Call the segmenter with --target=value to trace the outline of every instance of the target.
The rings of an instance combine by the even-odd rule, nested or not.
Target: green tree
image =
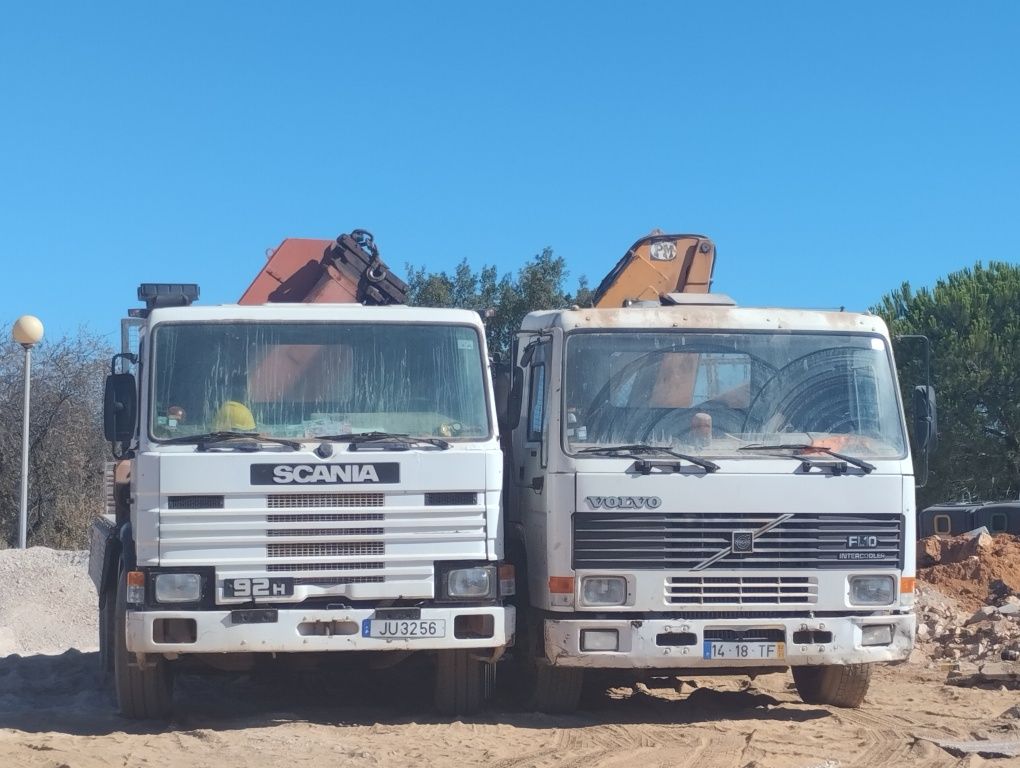
[[[992,500],[1016,497],[1020,486],[1020,284],[1020,265],[992,262],[986,267],[980,263],[939,280],[933,289],[914,290],[906,283],[883,298],[875,311],[886,319],[894,336],[901,334],[927,335],[932,345],[932,377],[938,404],[940,445],[931,461],[929,485],[919,494],[919,507],[942,501],[974,499]],[[900,346],[898,371],[908,405],[911,386],[923,381],[919,350]]]
[[[424,268],[407,266],[408,304],[420,306],[467,308],[484,314],[492,312],[486,321],[487,341],[492,354],[505,357],[525,315],[538,309],[556,309],[590,302],[590,290],[584,277],[580,278],[574,294],[566,292],[564,285],[569,274],[563,258],[554,255],[552,249],[546,248],[523,265],[515,275],[507,274],[500,276],[495,266],[484,266],[476,273],[464,259],[452,272],[427,272]]]

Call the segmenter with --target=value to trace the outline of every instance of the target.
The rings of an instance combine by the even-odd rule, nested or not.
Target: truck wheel
[[[437,652],[435,662],[435,685],[434,692],[435,706],[439,713],[446,716],[473,715],[480,711],[491,696],[495,677],[495,665],[482,661],[475,657],[476,650],[448,650]]]
[[[108,591],[100,596],[99,613],[99,656],[102,676],[103,680],[108,682],[112,679],[114,671],[114,634],[116,593]]]
[[[121,571],[115,606],[113,654],[114,679],[118,706],[122,716],[133,719],[164,719],[169,715],[172,703],[174,674],[169,662],[160,655],[150,654],[145,656],[144,664],[140,665],[136,654],[128,651],[126,644],[126,574]]]
[[[584,681],[584,669],[572,667],[559,667],[549,664],[545,658],[544,645],[542,639],[542,617],[536,612],[527,610],[527,616],[523,627],[518,625],[521,648],[514,650],[521,655],[515,676],[521,704],[524,708],[551,714],[567,714],[576,711],[580,702]]]
[[[797,690],[803,702],[810,704],[823,704],[848,708],[857,708],[862,704],[869,687],[872,671],[871,664],[854,664],[850,665],[829,665],[792,667],[791,669]]]

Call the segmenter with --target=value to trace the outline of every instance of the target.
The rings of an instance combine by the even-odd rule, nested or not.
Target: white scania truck
[[[139,290],[148,307],[138,315],[138,348],[117,357],[132,364],[107,380],[105,427],[119,461],[109,473],[109,512],[94,525],[90,568],[99,592],[101,656],[115,683],[120,710],[128,717],[164,717],[170,710],[175,670],[200,663],[241,670],[270,655],[307,653],[360,654],[359,663],[384,665],[419,651],[434,657],[436,705],[443,713],[469,713],[480,708],[491,686],[493,666],[514,632],[514,612],[500,594],[502,468],[483,327],[476,312],[351,304],[190,305],[196,293],[181,286],[153,285]],[[513,583],[504,570],[503,591]]]
[[[650,299],[635,288],[637,301],[528,314],[516,343],[507,427],[513,430],[507,458],[508,552],[518,576],[516,678],[530,706],[547,711],[569,711],[578,705],[585,674],[650,679],[678,674],[757,674],[789,668],[804,701],[857,707],[866,693],[873,663],[905,659],[914,643],[914,474],[889,334],[882,319],[863,313],[740,308],[720,295],[672,293]],[[934,419],[934,400],[928,388],[918,389],[916,434],[925,451]],[[664,259],[684,257],[664,236],[641,246]],[[695,238],[687,254],[711,253]],[[623,262],[612,278],[627,274]]]

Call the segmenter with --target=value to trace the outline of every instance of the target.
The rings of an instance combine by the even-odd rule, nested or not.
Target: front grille
[[[270,537],[308,537],[331,536],[381,536],[384,532],[384,528],[321,528],[317,529],[268,529],[265,534]]]
[[[721,642],[755,642],[776,643],[785,641],[785,630],[777,628],[773,629],[767,628],[750,628],[746,629],[706,629],[703,634],[703,640]]]
[[[435,492],[435,493],[425,493],[425,502],[426,506],[456,506],[473,505],[477,504],[477,494],[472,492]]]
[[[272,494],[267,496],[267,507],[271,509],[304,508],[360,508],[383,507],[385,495],[381,493],[324,493],[320,494]]]
[[[385,546],[383,542],[314,542],[316,543],[267,544],[267,555],[271,558],[294,557],[326,557],[377,556],[385,554]]]
[[[818,597],[817,579],[812,577],[789,576],[775,577],[670,577],[665,580],[666,603],[678,605],[743,604],[815,604]]]
[[[383,521],[385,516],[381,513],[345,513],[331,514],[271,514],[267,516],[267,523],[312,523],[335,522],[358,522]]]
[[[355,584],[378,583],[385,583],[385,578],[381,576],[356,576],[352,577],[300,577],[294,579],[294,585],[322,586],[324,587],[329,586]]]
[[[902,568],[903,553],[903,516],[896,514],[830,514],[798,513],[776,524],[781,515],[749,513],[578,512],[573,516],[574,538],[574,569],[734,570],[747,569],[832,569]],[[772,529],[753,537],[753,552],[735,554],[727,552],[733,542],[735,532],[751,533],[773,523]],[[868,542],[875,536],[875,547],[860,547],[861,542]],[[725,552],[718,560],[708,563],[710,559]]]
[[[220,495],[183,495],[179,496],[169,496],[167,499],[167,508],[171,510],[204,509],[220,509],[224,508],[224,496]]]
[[[384,562],[343,562],[339,563],[289,563],[285,564],[271,563],[267,565],[267,572],[275,572],[279,573],[309,571],[338,571],[361,570],[375,570],[384,568]]]

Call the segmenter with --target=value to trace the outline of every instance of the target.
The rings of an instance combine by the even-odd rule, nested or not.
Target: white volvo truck
[[[874,663],[903,660],[914,645],[915,483],[890,337],[879,317],[841,312],[741,308],[719,295],[673,294],[625,307],[536,312],[526,316],[515,349],[507,425],[513,429],[507,460],[508,552],[518,575],[517,681],[531,707],[565,712],[577,707],[585,674],[605,673],[633,680],[683,674],[757,674],[789,668],[804,701],[856,707],[863,700]],[[918,439],[927,447],[935,417],[930,387],[915,390]]]
[[[436,705],[444,713],[470,713],[481,706],[491,685],[493,665],[514,633],[514,610],[500,594],[502,468],[483,328],[476,312],[351,304],[189,305],[197,292],[178,285],[143,286],[137,350],[122,354],[107,384],[105,426],[118,461],[108,474],[108,513],[94,525],[90,569],[99,592],[101,656],[115,683],[120,710],[131,718],[165,717],[170,711],[175,670],[194,661],[237,670],[271,654],[358,653],[363,663],[384,665],[418,651],[434,656]],[[503,592],[511,591],[512,579],[503,570]]]

